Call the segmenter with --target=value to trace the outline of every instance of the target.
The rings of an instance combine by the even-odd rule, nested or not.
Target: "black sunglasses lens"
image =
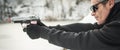
[[[93,5],[93,7],[92,5],[90,9],[92,10],[90,11],[96,12],[96,11],[98,8],[99,7]]]
[[[93,11],[96,12],[97,8],[96,6],[93,6]]]

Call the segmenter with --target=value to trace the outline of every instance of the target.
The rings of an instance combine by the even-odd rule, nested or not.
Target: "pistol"
[[[40,20],[40,18],[36,16],[30,16],[28,17],[12,17],[11,20],[15,23],[22,23],[20,24],[26,23],[30,23],[32,21],[36,21]]]

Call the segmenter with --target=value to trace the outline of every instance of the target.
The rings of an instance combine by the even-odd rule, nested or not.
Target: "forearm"
[[[76,32],[87,31],[93,29],[94,29],[94,25],[89,23],[85,24],[81,23],[73,23],[75,24],[63,25],[51,26],[48,28],[55,28],[56,29],[65,31],[70,32]]]

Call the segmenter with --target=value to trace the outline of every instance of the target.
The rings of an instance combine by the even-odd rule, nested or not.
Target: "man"
[[[73,50],[120,50],[120,4],[119,0],[91,0],[92,6],[91,5],[92,15],[96,17],[95,18],[97,21],[97,23],[93,24],[88,23],[84,24],[82,23],[78,23],[67,25],[62,26],[58,25],[59,26],[54,26],[50,27],[46,26],[41,22],[39,21],[36,25],[35,23],[33,24],[28,25],[26,29],[27,29],[27,34],[28,34],[30,38],[34,39],[41,38],[39,37],[46,39],[51,43],[59,46]]]

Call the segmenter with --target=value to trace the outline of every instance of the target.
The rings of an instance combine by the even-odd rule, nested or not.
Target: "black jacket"
[[[63,47],[73,50],[120,50],[120,3],[117,3],[112,9],[105,23],[101,25],[93,24],[89,24],[77,23],[68,25],[60,26],[60,25],[58,26],[50,27],[35,25],[29,25],[27,28],[27,34],[28,34],[30,38],[35,39],[40,37],[48,40],[50,43]]]

